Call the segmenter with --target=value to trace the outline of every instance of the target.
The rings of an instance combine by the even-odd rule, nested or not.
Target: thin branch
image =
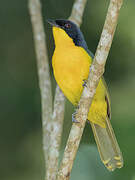
[[[76,119],[76,120],[81,123],[74,123],[72,126],[68,140],[65,150],[64,155],[58,174],[58,180],[68,180],[70,175],[73,164],[82,135],[89,110],[94,95],[96,90],[96,88],[100,79],[103,74],[106,61],[111,45],[116,27],[118,18],[119,11],[123,2],[123,0],[110,0],[110,3],[107,14],[104,27],[101,36],[97,49],[92,65],[90,69],[90,73],[88,79],[87,87],[84,88],[79,104],[79,108],[77,112]]]
[[[54,110],[52,115],[52,103],[51,84],[49,70],[48,60],[47,49],[46,45],[45,36],[41,11],[41,5],[39,0],[29,0],[29,8],[33,30],[35,43],[35,48],[37,56],[38,72],[39,80],[39,84],[41,92],[42,110],[42,115],[43,137],[43,147],[45,159],[46,169],[46,179],[55,179],[56,174],[57,170],[58,164],[59,149],[62,131],[64,115],[65,102],[64,99],[65,99],[63,94],[57,86],[56,91],[54,103]],[[52,177],[49,177],[51,173]]]
[[[41,100],[42,114],[42,118],[43,138],[43,148],[45,160],[45,164],[47,168],[48,162],[48,154],[50,138],[51,130],[51,122],[52,116],[51,118],[52,112],[52,97],[51,84],[50,77],[48,60],[47,49],[45,39],[45,35],[44,31],[42,18],[41,11],[41,5],[39,0],[29,0],[29,9],[31,20],[34,38],[34,41],[37,59],[38,70],[39,84],[40,89],[41,93]]]
[[[51,135],[50,140],[49,156],[49,162],[48,167],[46,173],[46,180],[55,180],[56,178],[58,167],[59,150],[60,148],[61,138],[63,126],[64,115],[65,99],[63,94],[57,85],[56,90],[54,104],[54,110],[52,120],[53,118],[52,127],[52,131]],[[82,21],[82,18],[84,10],[86,4],[86,0],[76,0],[73,6],[70,18],[69,16],[69,19],[80,25]]]
[[[58,168],[58,164],[59,152],[61,142],[61,138],[63,127],[64,114],[65,106],[65,98],[59,87],[57,85],[56,89],[54,103],[54,109],[52,117],[52,130],[50,138],[50,143],[49,154],[48,159],[49,157],[49,161],[46,173],[46,180],[55,180],[56,178]]]
[[[41,11],[41,7],[40,0],[29,0],[29,8],[33,30],[34,35],[35,47],[37,57],[39,84],[41,92],[42,110],[42,115],[43,137],[43,149],[45,158],[46,172],[46,179],[50,179],[49,174],[53,174],[53,177],[57,176],[56,175],[58,164],[59,149],[62,131],[64,115],[64,109],[65,105],[64,96],[62,92],[60,90],[58,86],[56,89],[56,93],[54,103],[54,107],[53,116],[52,113],[52,103],[51,84],[49,70],[48,60],[47,49],[46,45],[45,36]],[[53,169],[54,173],[51,173]]]
[[[83,14],[86,4],[87,0],[75,0],[75,3],[73,5],[72,11],[70,16],[69,19],[70,20],[77,24],[79,27],[81,25],[82,21]]]

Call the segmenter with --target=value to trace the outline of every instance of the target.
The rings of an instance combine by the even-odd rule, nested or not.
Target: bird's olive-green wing
[[[106,128],[103,128],[98,125],[91,123],[91,124],[95,139],[98,149],[101,159],[104,164],[107,168],[108,170],[112,171],[117,168],[121,168],[123,165],[123,159],[122,154],[121,152],[117,141],[110,121],[111,115],[110,99],[107,87],[104,79],[102,77],[102,80],[106,88],[106,93],[105,98],[107,105],[107,111],[106,124]]]
[[[98,125],[91,122],[91,124],[95,139],[98,149],[100,156],[102,161],[109,171],[112,171],[116,169],[117,168],[121,168],[123,165],[123,159],[122,154],[121,152],[117,141],[110,121],[111,117],[111,107],[110,98],[107,86],[105,81],[103,77],[102,76],[102,81],[106,89],[105,98],[107,105],[107,109],[106,124],[106,128],[103,128]],[[94,57],[92,53],[89,51],[88,50],[89,55],[93,58]]]

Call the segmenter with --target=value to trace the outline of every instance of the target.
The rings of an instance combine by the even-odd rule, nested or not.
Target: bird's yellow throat
[[[71,38],[66,34],[68,33],[64,33],[66,32],[62,29],[54,26],[53,29],[53,34],[55,43],[55,47],[59,46],[59,47],[63,46],[61,47],[65,46],[69,46],[74,45],[72,38]]]

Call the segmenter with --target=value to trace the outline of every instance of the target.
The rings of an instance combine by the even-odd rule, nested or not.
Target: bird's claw
[[[84,79],[83,82],[82,86],[85,87],[87,87],[87,80]]]
[[[78,123],[80,122],[76,120],[75,115],[76,117],[76,113],[75,111],[72,115],[72,122],[74,123]]]

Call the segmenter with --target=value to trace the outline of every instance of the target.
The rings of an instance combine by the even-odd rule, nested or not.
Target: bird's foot
[[[85,87],[87,87],[87,80],[85,79],[84,78],[82,86]]]
[[[76,117],[77,112],[75,111],[72,115],[72,122],[75,123],[79,123],[79,121],[77,121],[75,115]]]

